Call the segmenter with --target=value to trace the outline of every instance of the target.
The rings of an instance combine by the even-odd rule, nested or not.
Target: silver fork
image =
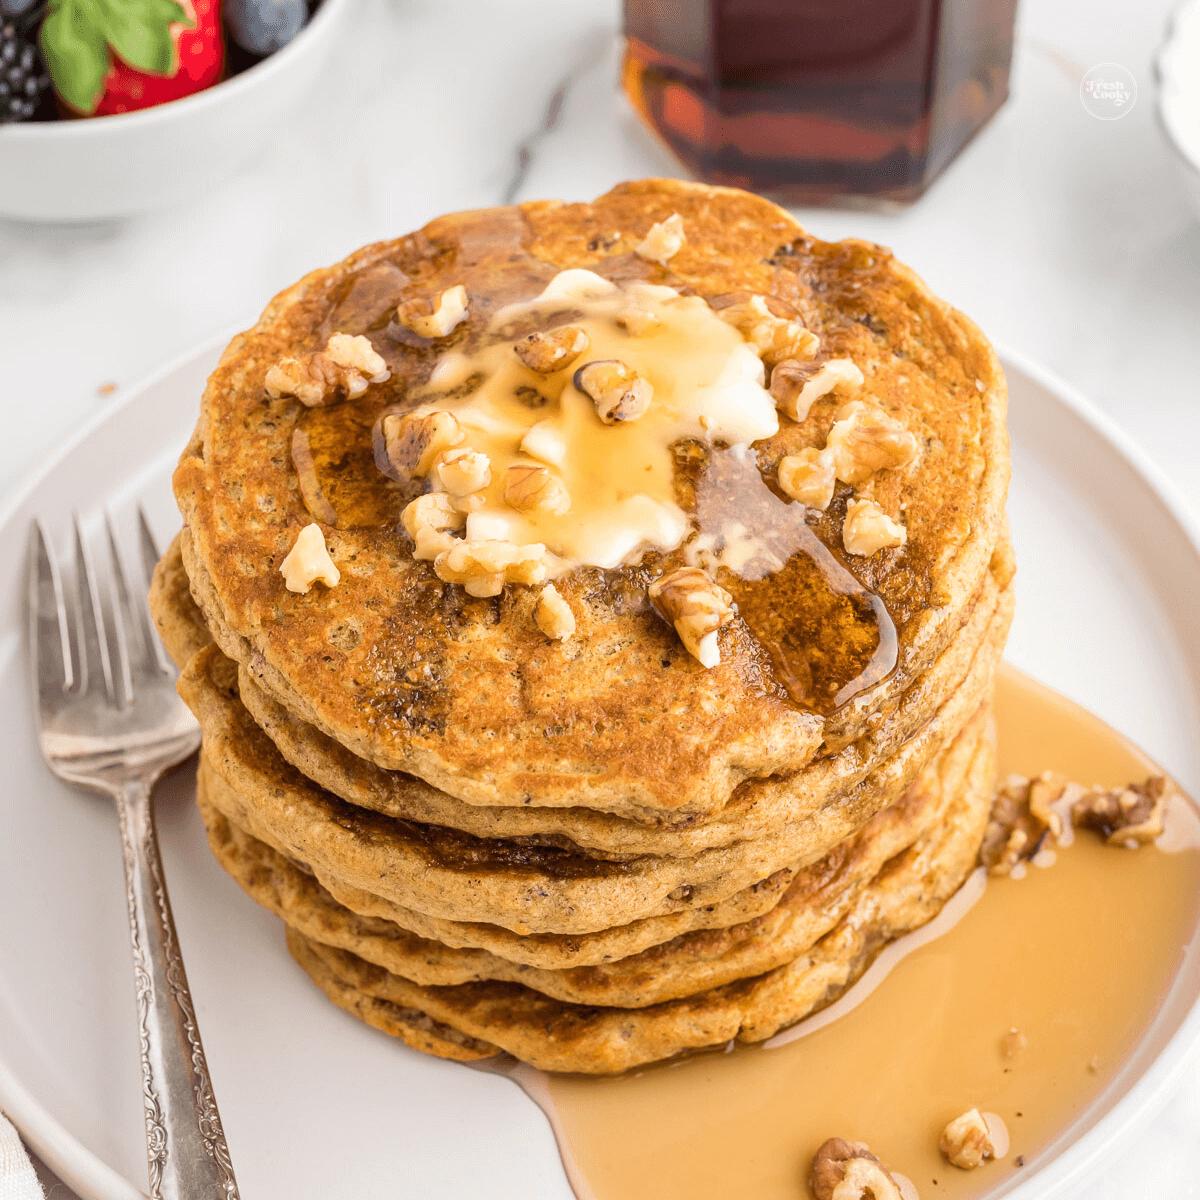
[[[237,1200],[238,1191],[210,1080],[174,926],[159,854],[151,797],[152,788],[163,773],[189,756],[200,743],[200,729],[174,689],[175,670],[166,659],[142,596],[131,596],[113,530],[105,517],[113,588],[102,588],[77,518],[74,529],[74,586],[66,589],[51,545],[37,522],[31,531],[28,572],[28,635],[41,749],[51,770],[64,780],[111,796],[116,804],[121,831],[139,1027],[150,1190],[155,1200]],[[143,596],[158,555],[144,515],[139,509],[140,573]]]

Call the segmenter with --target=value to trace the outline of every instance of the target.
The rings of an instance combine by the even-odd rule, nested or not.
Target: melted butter
[[[492,479],[467,521],[466,538],[544,544],[559,560],[558,573],[580,564],[609,569],[638,562],[646,550],[673,551],[692,533],[692,522],[677,501],[674,446],[685,439],[743,445],[773,435],[779,427],[774,402],[764,387],[764,368],[753,346],[700,298],[635,280],[620,286],[591,272],[577,269],[560,272],[535,299],[502,307],[491,321],[496,340],[469,353],[448,354],[433,371],[424,405],[452,411],[466,431],[466,445],[489,455]],[[648,411],[637,420],[611,425],[601,423],[592,400],[573,385],[573,373],[586,362],[616,358],[649,382],[655,391]],[[586,332],[590,347],[564,369],[543,376],[527,368],[514,353],[513,342],[531,326],[568,323]],[[560,476],[572,501],[568,513],[518,512],[503,501],[507,467],[520,463],[541,463]],[[630,308],[649,316],[654,328],[641,336],[630,335],[618,320]],[[462,396],[463,385],[474,378],[479,384]]]
[[[1081,833],[1048,869],[1030,868],[1023,879],[996,879],[942,936],[922,942],[918,933],[874,990],[852,989],[839,1017],[775,1049],[754,1047],[700,1055],[612,1079],[548,1076],[519,1067],[511,1074],[551,1116],[572,1183],[582,1200],[724,1200],[741,1195],[763,1200],[797,1200],[808,1195],[805,1181],[812,1153],[830,1135],[863,1141],[888,1165],[909,1178],[919,1196],[971,1200],[1033,1171],[1049,1154],[1048,1148],[1110,1084],[1154,1017],[1200,919],[1200,861],[1195,810],[1180,800],[1160,845],[1127,852]],[[1086,783],[1114,786],[1157,771],[1153,763],[1100,720],[1009,667],[997,678],[1001,771],[1031,774],[1049,768]],[[1004,1122],[1012,1144],[1003,1159],[962,1172],[942,1160],[935,1145],[946,1122],[973,1106]],[[1028,1044],[1015,1058],[1004,1058],[1001,1039],[1015,1026]]]

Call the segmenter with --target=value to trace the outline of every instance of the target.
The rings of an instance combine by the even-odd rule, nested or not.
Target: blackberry
[[[0,26],[0,125],[27,120],[37,111],[41,95],[49,85],[50,80],[38,48],[24,37],[13,22],[6,22]]]

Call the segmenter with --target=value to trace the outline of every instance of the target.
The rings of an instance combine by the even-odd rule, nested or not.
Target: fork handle
[[[150,1190],[153,1200],[238,1200],[238,1191],[211,1083],[178,943],[162,868],[151,800],[152,778],[122,781],[116,789],[126,879],[127,901],[134,965]]]

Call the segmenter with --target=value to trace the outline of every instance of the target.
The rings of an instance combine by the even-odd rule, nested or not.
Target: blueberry
[[[37,4],[40,0],[0,0],[0,14],[8,16],[19,16],[27,12]]]
[[[268,55],[288,44],[305,23],[307,13],[306,0],[225,0],[224,13],[234,40],[245,50],[258,55]],[[6,4],[14,0],[0,0]]]

